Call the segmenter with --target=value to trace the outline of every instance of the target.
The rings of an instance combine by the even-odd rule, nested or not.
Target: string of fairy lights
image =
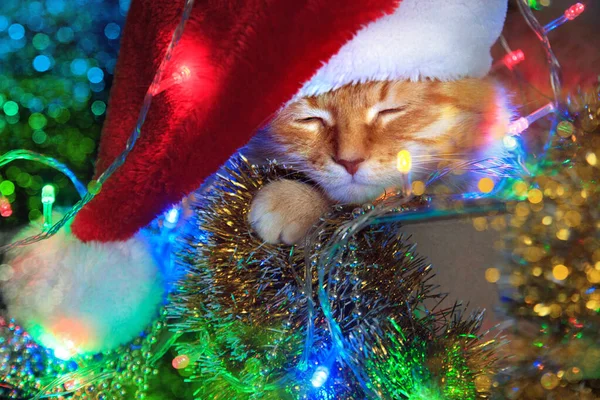
[[[79,182],[73,173],[64,165],[51,158],[45,157],[32,153],[14,151],[6,154],[0,158],[0,165],[19,159],[38,161],[53,166],[69,177],[83,198],[64,219],[55,224],[51,221],[52,207],[55,201],[55,192],[52,185],[47,185],[42,188],[41,201],[43,205],[44,224],[43,233],[0,249],[5,250],[17,246],[28,244],[51,236],[85,204],[101,190],[102,183],[121,166],[138,139],[153,96],[176,85],[184,83],[190,76],[191,72],[185,67],[173,75],[165,79],[161,76],[168,56],[180,37],[194,0],[188,0],[179,25],[174,34],[166,56],[156,74],[153,83],[148,90],[136,129],[132,134],[125,150],[110,168],[87,188]],[[566,10],[563,15],[545,26],[539,24],[524,0],[518,2],[526,19],[544,45],[551,70],[551,80],[556,100],[560,86],[559,72],[560,65],[553,54],[547,37],[548,33],[565,23],[573,20],[583,12],[585,8],[582,4],[578,3]],[[319,284],[318,288],[306,287],[307,293],[311,293],[316,290],[320,304],[329,323],[330,333],[335,345],[330,355],[329,360],[347,356],[344,350],[347,345],[344,338],[339,334],[339,328],[328,307],[330,300],[326,289],[324,272],[327,268],[315,266],[319,273]],[[557,102],[552,102],[530,114],[520,118],[512,123],[503,142],[509,150],[514,148],[511,138],[517,137],[538,120],[558,112]],[[359,217],[339,230],[329,244],[333,244],[330,259],[336,259],[335,251],[352,236],[352,232],[359,230],[370,221],[366,218]],[[406,184],[403,189],[407,196],[415,192],[415,182],[410,182],[410,174],[412,167],[412,157],[409,151],[403,151],[398,154],[397,163],[397,170],[404,175]],[[331,375],[331,363],[326,362],[314,370],[309,379],[312,386],[318,388],[324,385]],[[494,68],[504,67],[511,69],[524,60],[526,55],[521,50],[511,51],[506,43],[507,55]],[[190,362],[188,355],[179,355],[173,359],[172,365],[176,369],[184,369]],[[172,226],[176,222],[180,214],[176,208],[166,212],[165,221]],[[489,182],[482,178],[479,187],[482,192],[489,192]],[[305,349],[311,348],[313,338],[307,334]],[[353,372],[357,378],[361,377],[361,371],[357,368]],[[430,214],[422,213],[416,218],[427,218]],[[308,317],[307,324],[314,324],[313,318]],[[308,326],[307,332],[311,332],[315,327]],[[402,214],[403,218],[409,217],[413,214]],[[348,359],[346,364],[353,366],[352,361]],[[306,265],[311,265],[310,260],[306,259]],[[460,213],[465,216],[465,208]],[[3,206],[0,201],[0,213]]]
[[[397,157],[397,168],[404,178],[402,197],[393,199],[391,204],[377,208],[366,214],[360,215],[338,228],[331,239],[327,243],[323,252],[326,256],[321,258],[319,265],[315,267],[319,275],[319,285],[314,289],[308,285],[305,289],[309,294],[315,291],[318,295],[319,303],[327,320],[330,335],[334,344],[331,357],[341,358],[352,367],[352,361],[347,359],[346,349],[350,344],[343,336],[336,320],[330,311],[330,297],[328,293],[329,288],[324,275],[328,269],[327,262],[335,259],[349,244],[355,233],[369,225],[391,221],[409,223],[416,220],[421,222],[432,217],[431,213],[419,211],[415,215],[411,213],[398,213],[389,217],[384,216],[409,201],[414,193],[415,182],[411,182],[412,157],[409,151],[401,150]],[[503,143],[512,143],[511,139],[523,133],[534,123],[544,117],[555,114],[559,110],[560,78],[560,65],[552,50],[547,34],[565,23],[573,20],[583,13],[585,5],[578,3],[568,8],[562,16],[543,26],[536,19],[526,2],[522,0],[518,4],[528,24],[542,43],[550,66],[550,79],[554,97],[554,101],[511,123]],[[463,218],[467,215],[484,214],[491,209],[489,204],[481,206],[477,204],[472,210],[464,209],[470,205],[464,202],[459,210],[451,208],[446,211],[445,219],[450,216]],[[519,50],[513,53],[510,49],[502,61],[507,68],[511,69],[519,62],[525,60],[525,54]],[[321,386],[331,373],[326,365],[315,371],[312,380],[314,386],[316,381]],[[488,176],[479,181],[478,187],[483,194],[492,192],[494,183]],[[310,334],[314,329],[310,318],[308,318],[306,348],[310,348],[313,339]],[[362,371],[353,369],[353,373],[360,379]],[[315,243],[315,232],[308,240],[308,243]],[[306,258],[307,270],[311,269],[311,260]],[[438,214],[441,210],[435,209]]]
[[[560,77],[560,64],[553,52],[547,35],[552,31],[580,16],[585,10],[584,4],[577,3],[566,9],[562,15],[543,26],[538,22],[526,0],[517,1],[520,10],[525,20],[542,44],[548,60],[551,86],[553,91],[554,100],[525,116],[521,117],[510,123],[503,141],[505,149],[512,152],[519,148],[517,137],[526,131],[532,124],[543,118],[556,113],[559,109],[559,96],[561,88]],[[412,154],[406,150],[402,150],[397,155],[397,169],[403,175],[404,181],[403,191],[408,194],[413,193],[417,195],[423,194],[427,185],[437,178],[438,172],[426,182],[417,181],[411,182]],[[525,60],[525,53],[519,49],[512,51],[504,37],[501,37],[501,43],[507,53],[502,59],[493,65],[492,70],[497,70],[504,67],[512,71],[516,66]],[[448,169],[470,171],[485,170],[488,175],[492,174],[498,168],[478,168],[480,163],[472,162],[461,165],[453,165]],[[484,177],[479,180],[478,188],[482,195],[490,193],[494,190],[495,184],[491,178]]]
[[[63,164],[50,157],[46,157],[32,152],[10,151],[0,157],[0,166],[15,160],[27,160],[40,162],[55,167],[67,176],[75,186],[82,199],[70,209],[61,220],[54,224],[50,220],[52,203],[56,200],[47,193],[55,192],[46,185],[42,190],[46,195],[42,201],[45,219],[44,230],[39,234],[0,248],[1,253],[15,247],[30,244],[54,235],[86,204],[100,192],[103,183],[122,165],[142,132],[142,128],[153,97],[175,85],[181,84],[188,80],[191,74],[190,70],[184,66],[170,77],[163,80],[163,73],[171,53],[181,36],[195,0],[186,0],[181,20],[174,33],[167,51],[146,94],[137,123],[122,153],[102,175],[88,184],[87,190],[82,190],[82,186],[73,173]],[[558,93],[560,89],[560,65],[553,52],[547,37],[548,33],[566,23],[575,19],[584,12],[585,6],[581,3],[577,3],[569,8],[559,17],[544,26],[540,25],[526,1],[519,0],[518,5],[525,19],[542,43],[546,52],[550,68],[550,74],[555,100],[527,116],[521,117],[511,123],[504,141],[505,146],[509,151],[516,148],[516,141],[511,137],[521,135],[531,124],[557,111]],[[404,191],[408,193],[422,194],[427,186],[423,181],[412,182],[410,176],[412,165],[412,155],[407,151],[400,151],[397,158],[398,171],[404,176]],[[502,65],[509,69],[513,68],[526,59],[522,50],[511,51],[505,41],[504,44],[508,54],[492,68],[496,69]],[[482,178],[478,186],[482,193],[490,193],[494,185],[489,178]],[[3,197],[0,201],[0,214],[7,217],[11,214],[10,203]],[[473,165],[461,165],[461,169],[481,169],[478,163]],[[106,29],[113,35],[117,28],[107,25]],[[92,80],[95,72],[91,70],[87,73],[92,75]]]

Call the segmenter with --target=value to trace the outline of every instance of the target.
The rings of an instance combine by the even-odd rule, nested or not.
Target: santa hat
[[[5,291],[9,312],[29,330],[42,326],[38,339],[47,345],[68,344],[74,351],[91,352],[106,350],[130,340],[154,318],[164,294],[164,284],[157,265],[138,232],[174,203],[197,188],[287,102],[296,97],[324,93],[348,84],[376,80],[407,79],[434,79],[447,80],[485,75],[491,67],[490,48],[501,32],[508,0],[223,0],[210,2],[196,1],[180,43],[176,46],[167,67],[166,77],[184,70],[190,79],[155,96],[138,141],[123,165],[104,184],[99,194],[76,215],[69,232],[64,232],[40,243],[12,253],[10,262],[15,272]],[[182,12],[183,1],[163,0],[132,0],[126,25],[96,166],[97,177],[123,152],[143,104],[144,96],[163,57]]]

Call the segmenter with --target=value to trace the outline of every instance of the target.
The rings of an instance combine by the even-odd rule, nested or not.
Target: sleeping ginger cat
[[[249,158],[275,159],[304,173],[319,186],[283,179],[270,183],[261,189],[252,203],[249,215],[249,222],[262,239],[269,243],[297,244],[332,203],[363,203],[376,199],[388,189],[401,187],[403,178],[397,169],[397,155],[400,150],[409,150],[413,158],[412,178],[423,179],[436,168],[437,161],[447,156],[463,161],[474,157],[492,141],[504,136],[510,117],[504,105],[502,91],[493,81],[485,79],[466,79],[452,82],[427,81],[421,82],[400,81],[367,83],[347,86],[319,96],[300,99],[281,110],[268,127],[259,133],[249,147]]]

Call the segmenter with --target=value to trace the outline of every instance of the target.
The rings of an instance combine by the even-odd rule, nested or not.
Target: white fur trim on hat
[[[403,0],[395,12],[364,27],[303,86],[296,98],[322,94],[348,84],[375,81],[404,79],[409,80],[435,79],[445,81],[469,77],[482,77],[488,73],[492,63],[490,49],[501,33],[507,9],[507,0]]]
[[[113,349],[134,339],[156,318],[165,293],[164,280],[144,238],[139,234],[124,242],[101,243],[83,243],[69,233],[69,229],[64,228],[55,235],[32,245],[17,248],[8,254],[4,267],[10,270],[9,279],[1,285],[8,312],[38,343],[54,350],[56,357],[67,359],[76,354],[95,353]],[[27,237],[40,231],[32,225],[20,233],[18,237]]]

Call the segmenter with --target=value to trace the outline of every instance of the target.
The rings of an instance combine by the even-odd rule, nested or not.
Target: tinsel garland
[[[514,356],[500,380],[503,385],[502,398],[531,400],[552,398],[559,399],[596,399],[600,394],[600,346],[598,340],[600,325],[600,293],[597,288],[600,282],[600,133],[598,129],[600,113],[599,92],[595,91],[570,97],[561,120],[557,125],[547,153],[530,178],[515,182],[512,190],[522,199],[509,203],[509,228],[504,245],[509,261],[503,269],[500,282],[507,317],[514,320],[510,331],[512,344],[507,348]]]
[[[600,272],[598,161],[600,141],[591,104],[577,114],[565,114],[544,160],[533,169],[532,177],[514,182],[512,192],[521,200],[508,203],[509,229],[504,248],[510,256],[501,281],[506,308],[515,321],[507,366],[494,384],[492,365],[495,357],[477,335],[478,319],[460,320],[454,310],[427,312],[422,303],[425,298],[438,296],[428,284],[432,271],[402,235],[394,216],[428,205],[425,199],[394,207],[388,201],[361,208],[336,207],[325,217],[304,246],[284,247],[263,244],[248,227],[245,217],[254,194],[269,181],[280,178],[303,179],[301,175],[275,165],[258,168],[238,159],[196,206],[176,257],[183,273],[161,320],[137,341],[112,353],[62,362],[37,344],[13,322],[2,324],[2,395],[14,398],[38,398],[74,394],[73,398],[145,398],[165,398],[156,391],[169,375],[171,385],[184,382],[189,391],[182,397],[243,399],[250,398],[346,398],[465,399],[489,397],[495,385],[501,387],[493,398],[528,399],[592,399],[599,394],[597,376],[600,348],[597,344]],[[160,367],[178,354],[190,363],[175,375]]]
[[[175,346],[192,360],[190,380],[198,384],[197,398],[232,399],[261,398],[309,398],[328,399],[401,398],[411,399],[432,398],[463,399],[486,398],[490,388],[493,356],[477,335],[479,318],[461,320],[457,311],[428,312],[423,305],[425,299],[439,296],[428,282],[432,275],[431,268],[402,234],[398,223],[377,224],[375,220],[426,205],[424,198],[390,207],[395,198],[361,208],[337,206],[324,216],[307,243],[294,247],[267,245],[254,234],[247,224],[247,214],[254,196],[262,186],[275,179],[304,179],[300,174],[274,164],[264,167],[251,166],[242,158],[231,162],[226,174],[219,176],[212,189],[203,195],[176,257],[185,272],[168,307],[173,328],[187,333]],[[342,241],[335,238],[341,231]]]
[[[501,281],[506,311],[514,320],[512,356],[497,383],[492,380],[494,354],[478,335],[479,318],[462,319],[456,309],[429,312],[422,300],[438,296],[430,285],[431,271],[402,234],[393,217],[424,203],[367,206],[358,209],[339,207],[326,216],[304,246],[292,248],[263,245],[244,222],[253,194],[271,179],[304,177],[274,165],[258,169],[238,160],[226,176],[220,177],[208,200],[197,204],[190,228],[182,239],[178,255],[183,274],[167,308],[139,338],[113,352],[63,361],[38,345],[13,321],[0,320],[0,397],[100,399],[248,398],[277,399],[293,398],[350,399],[376,398],[431,399],[469,399],[489,397],[492,387],[501,387],[494,397],[505,399],[593,399],[600,395],[600,346],[598,342],[600,303],[600,253],[599,124],[598,90],[568,100],[568,111],[545,158],[535,167],[533,176],[513,184],[513,193],[522,198],[509,204],[509,230],[504,247],[509,257]],[[37,115],[30,125],[44,122]],[[172,361],[177,370],[163,368]],[[554,67],[553,84],[558,79]],[[173,389],[180,384],[188,389]]]
[[[181,273],[163,313],[150,329],[132,343],[113,352],[61,361],[49,350],[37,346],[26,333],[11,322],[2,332],[5,395],[14,398],[34,398],[70,396],[75,399],[133,398],[260,399],[363,399],[367,398],[430,399],[473,399],[489,397],[495,361],[493,342],[483,343],[478,333],[481,315],[462,320],[461,309],[427,310],[423,301],[442,297],[429,282],[433,274],[430,267],[403,235],[395,217],[428,206],[427,199],[419,198],[407,203],[401,197],[390,196],[376,204],[358,208],[338,206],[325,216],[304,245],[295,247],[265,245],[249,228],[246,217],[252,198],[261,187],[275,179],[305,179],[300,175],[275,164],[263,167],[251,166],[242,158],[233,160],[225,175],[219,176],[209,192],[202,192],[178,244],[175,260]],[[164,367],[171,362],[176,369]]]

